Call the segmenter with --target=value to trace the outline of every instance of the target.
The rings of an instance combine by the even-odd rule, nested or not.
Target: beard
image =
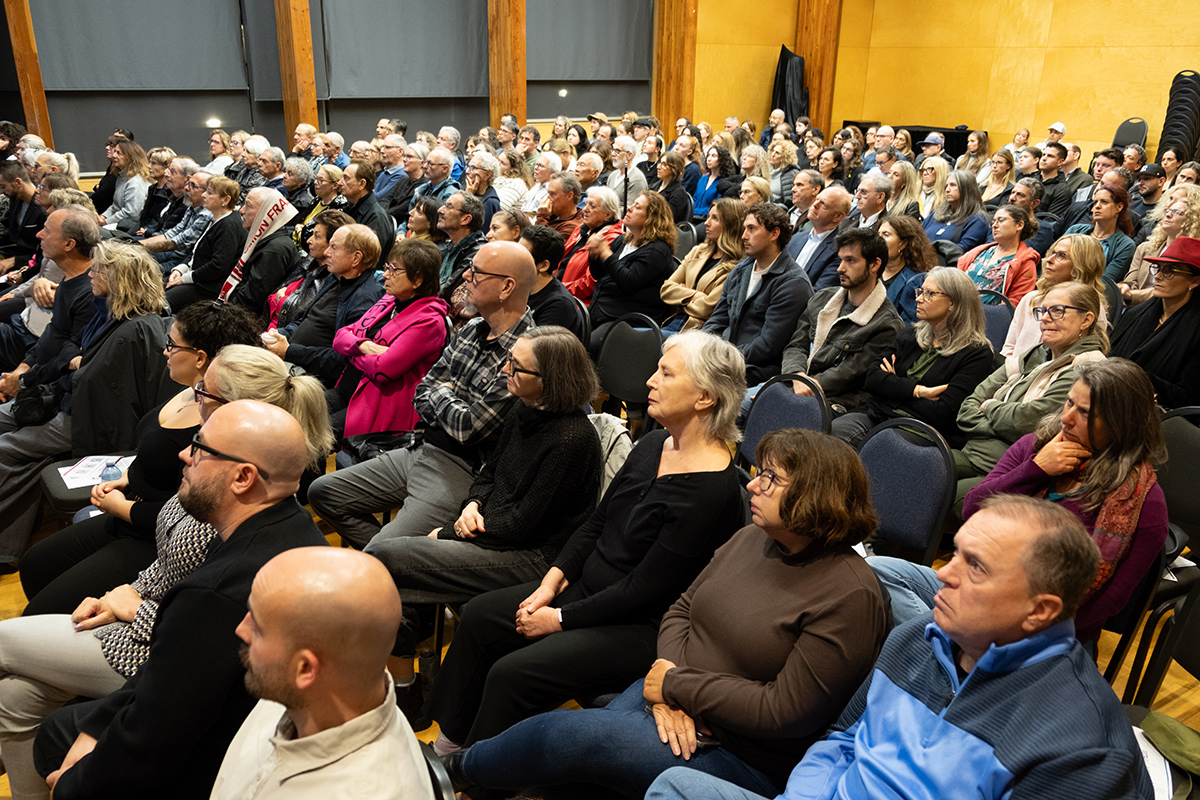
[[[188,483],[186,491],[182,486],[178,494],[178,499],[181,507],[194,518],[203,522],[208,522],[219,505],[223,495],[222,486],[224,481],[218,476],[201,483]]]
[[[244,682],[247,692],[254,697],[277,702],[289,709],[300,709],[303,705],[303,694],[287,681],[284,670],[278,667],[255,667],[251,662],[249,656],[249,646],[243,642],[239,649],[239,657],[245,670]]]

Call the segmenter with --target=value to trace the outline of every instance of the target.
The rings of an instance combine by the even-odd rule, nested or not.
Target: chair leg
[[[1163,621],[1166,613],[1173,605],[1163,604],[1149,613],[1145,622],[1141,629],[1141,637],[1131,666],[1130,673],[1122,698],[1123,703],[1132,704],[1137,691],[1146,676],[1147,659],[1152,657],[1151,646],[1155,640],[1156,632],[1159,646],[1163,644],[1170,629],[1170,620]],[[1115,672],[1109,682],[1115,681]],[[1109,679],[1107,670],[1104,676]],[[1118,654],[1114,653],[1114,662]]]

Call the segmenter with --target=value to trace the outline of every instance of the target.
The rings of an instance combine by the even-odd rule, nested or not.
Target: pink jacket
[[[350,357],[350,362],[364,374],[351,399],[347,411],[345,436],[378,431],[408,431],[414,428],[419,418],[413,404],[416,387],[440,356],[446,339],[446,327],[443,317],[450,311],[446,302],[435,296],[415,300],[391,319],[370,339],[389,348],[386,353],[375,355],[363,355],[358,345],[369,338],[365,334],[380,318],[391,315],[396,299],[386,294],[356,322],[337,331],[332,346],[338,353]]]
[[[1024,296],[1035,289],[1041,256],[1024,242],[1020,242],[1014,259],[1010,263],[1006,273],[1002,293],[1016,306]],[[957,265],[960,270],[966,271],[977,257],[987,248],[996,246],[994,242],[989,242],[971,249],[958,259]]]

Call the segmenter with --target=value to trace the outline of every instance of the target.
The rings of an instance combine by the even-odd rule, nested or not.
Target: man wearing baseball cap
[[[1167,175],[1162,167],[1154,162],[1143,166],[1137,173],[1138,190],[1147,209],[1154,206],[1161,198]]]
[[[1039,149],[1045,149],[1046,144],[1060,142],[1065,134],[1066,129],[1064,123],[1058,121],[1049,126],[1046,139],[1037,145]]]
[[[928,134],[918,145],[922,151],[922,155],[917,158],[915,166],[919,169],[924,160],[931,157],[943,155],[944,137],[941,133],[934,131]],[[954,160],[946,158],[952,165]]]
[[[1165,408],[1177,408],[1200,403],[1200,291],[1200,239],[1178,235],[1159,256],[1146,258],[1154,275],[1153,291],[1146,301],[1127,310],[1121,317],[1113,335],[1109,356],[1127,358],[1143,368],[1155,389],[1157,403]]]

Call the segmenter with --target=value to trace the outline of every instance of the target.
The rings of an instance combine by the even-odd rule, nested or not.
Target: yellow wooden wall
[[[1181,69],[1200,69],[1200,43],[1192,33],[1200,23],[1200,4],[1192,0],[1161,0],[1155,3],[1112,0],[1051,0],[1042,4],[1021,0],[985,0],[936,6],[916,0],[844,0],[834,101],[833,119],[877,119],[908,124],[961,125],[989,130],[993,151],[1022,127],[1030,127],[1034,142],[1042,140],[1049,124],[1060,120],[1067,126],[1066,140],[1079,144],[1085,154],[1108,145],[1119,123],[1130,116],[1142,116],[1149,122],[1148,147],[1153,155],[1162,128],[1171,78]]]
[[[798,0],[757,0],[753,4],[740,0],[698,0],[696,59],[693,121],[709,121],[715,130],[722,130],[726,116],[737,116],[739,120],[754,119],[761,132],[769,114],[774,77],[781,45],[793,48],[796,34]],[[673,120],[662,120],[672,133]]]

